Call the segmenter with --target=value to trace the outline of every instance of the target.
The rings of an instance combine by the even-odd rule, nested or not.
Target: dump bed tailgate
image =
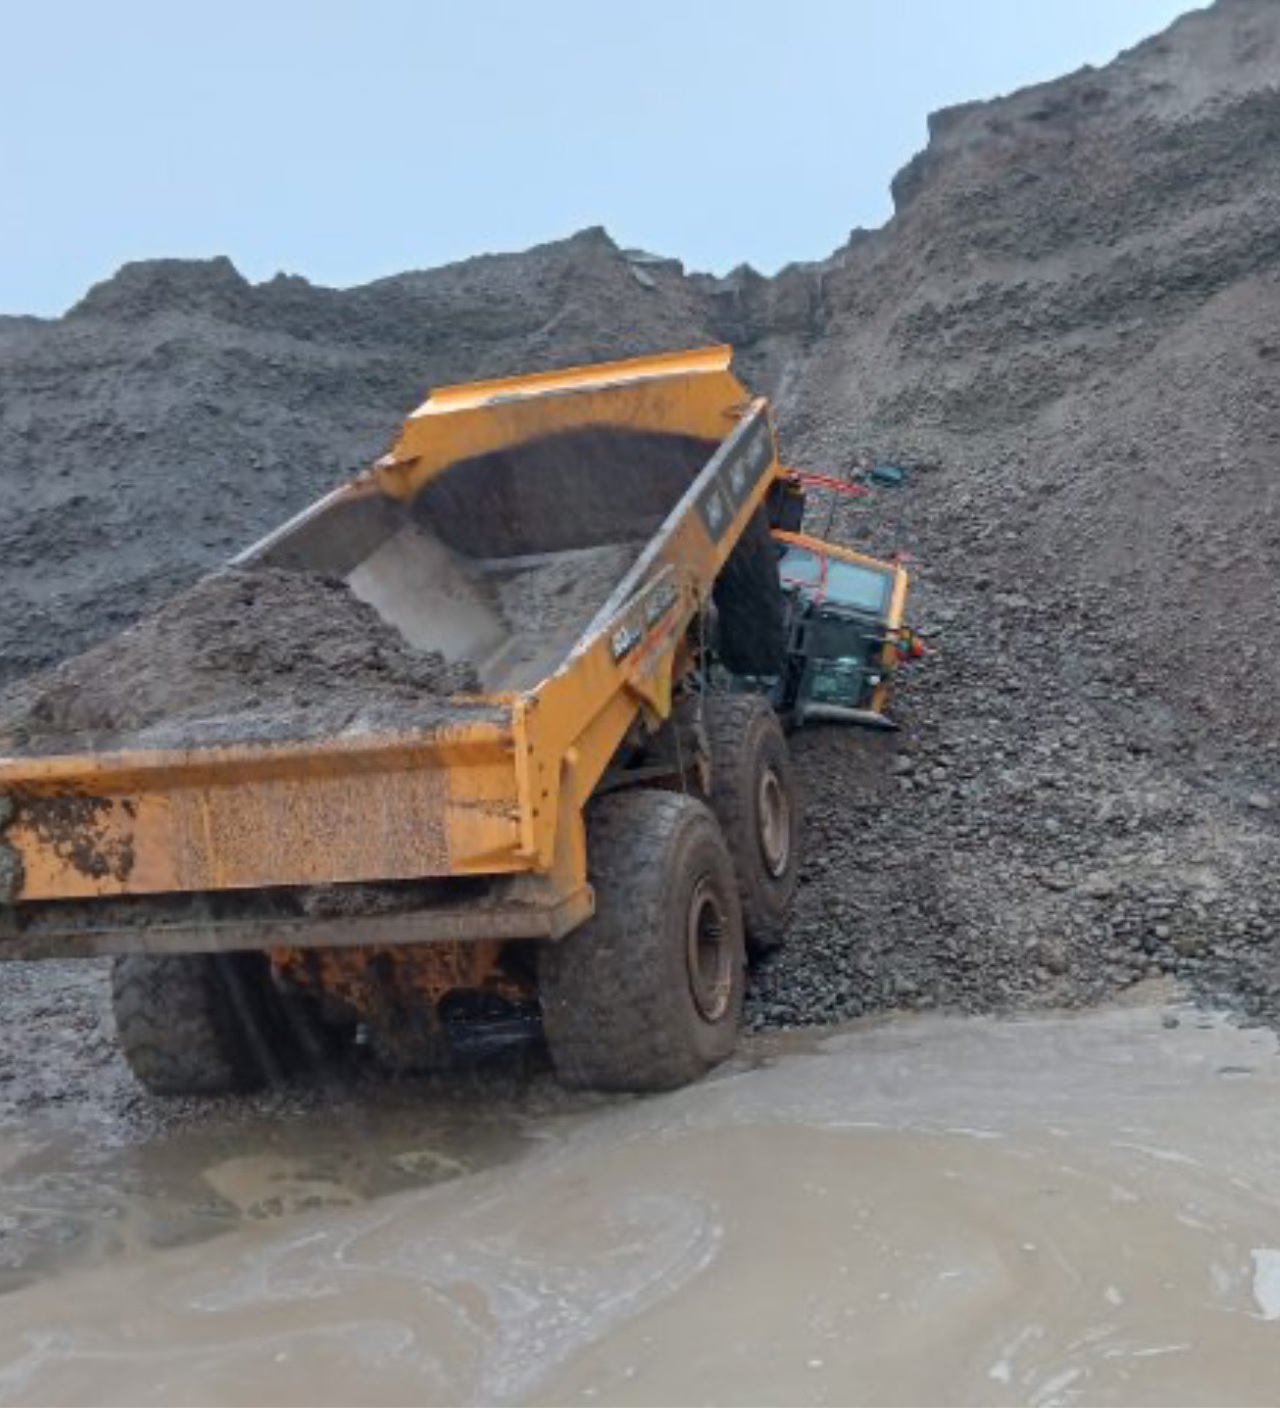
[[[530,864],[521,851],[520,773],[513,765],[521,706],[481,706],[434,727],[375,735],[357,734],[306,742],[167,751],[98,752],[46,757],[0,757],[0,794],[8,799],[3,838],[10,892],[2,901],[342,883],[348,881],[520,871]]]

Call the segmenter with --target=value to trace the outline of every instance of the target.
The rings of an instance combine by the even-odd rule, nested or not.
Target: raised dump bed
[[[329,1025],[363,1021],[385,1052],[434,1053],[442,1008],[457,995],[540,1004],[560,1073],[576,1083],[647,1088],[688,1079],[730,1049],[742,995],[743,915],[759,941],[778,936],[795,879],[794,816],[783,735],[763,699],[708,697],[711,631],[721,665],[760,678],[782,667],[782,594],[763,501],[780,473],[766,403],[745,393],[721,348],[436,391],[410,416],[389,455],[119,638],[11,691],[0,704],[0,957],[134,954],[117,962],[117,1026],[137,1073],[157,1090],[221,1088],[244,1078],[250,1044],[233,1036],[247,1012],[301,993]],[[560,940],[536,960],[520,946],[529,939]]]
[[[716,350],[435,392],[408,421],[392,454],[122,636],[11,692],[0,712],[0,785],[16,809],[4,835],[21,860],[16,900],[219,890],[546,870],[554,847],[554,811],[566,745],[612,703],[629,670],[604,637],[640,593],[669,644],[710,588],[722,556],[704,524],[696,482],[715,488],[717,455],[737,430],[752,429],[751,479],[727,487],[720,541],[737,541],[730,519],[747,517],[767,486],[774,461],[771,430],[729,374],[727,352]],[[555,723],[543,725],[540,695],[573,678],[554,693]],[[627,695],[619,726],[644,702],[644,691]],[[554,737],[550,757],[535,746],[542,735]],[[548,783],[532,796],[530,768]]]

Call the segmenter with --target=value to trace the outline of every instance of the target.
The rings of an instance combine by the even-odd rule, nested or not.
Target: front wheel
[[[595,802],[586,817],[590,872],[596,895],[596,914],[566,938],[546,946],[540,954],[539,980],[544,1029],[556,1073],[566,1086],[640,1092],[671,1089],[696,1079],[732,1053],[740,1026],[745,963],[741,912],[731,859],[714,815],[695,798],[660,791],[634,790],[609,795]]]

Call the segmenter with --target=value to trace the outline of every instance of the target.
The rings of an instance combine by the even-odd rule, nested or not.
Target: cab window
[[[809,550],[788,544],[783,550],[779,562],[779,571],[783,582],[816,588],[821,583],[821,559]]]
[[[826,588],[826,595],[829,600],[863,611],[881,615],[886,611],[889,603],[892,579],[889,574],[859,564],[855,564],[832,557],[828,561]]]

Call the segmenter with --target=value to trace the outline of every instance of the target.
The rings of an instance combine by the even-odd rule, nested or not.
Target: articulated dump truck
[[[133,630],[17,689],[31,707],[0,712],[0,956],[18,959],[111,955],[118,1040],[139,1080],[161,1094],[246,1088],[358,1040],[401,1068],[436,1064],[467,1029],[541,1024],[558,1077],[574,1086],[649,1091],[691,1081],[731,1053],[739,1026],[747,953],[783,942],[797,874],[799,813],[784,728],[816,716],[882,724],[890,673],[911,642],[902,624],[906,572],[803,535],[799,481],[780,466],[769,409],[733,376],[726,347],[437,390],[408,418],[391,452]],[[225,681],[265,651],[287,685],[306,678],[310,692],[293,702],[265,677],[228,696]],[[221,591],[221,615],[181,612]],[[89,707],[110,686],[118,697],[104,714]]]

